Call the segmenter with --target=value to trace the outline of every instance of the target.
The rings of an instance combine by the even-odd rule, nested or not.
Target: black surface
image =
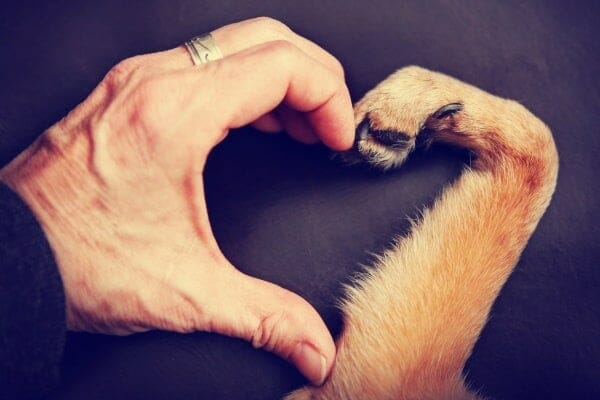
[[[521,101],[553,129],[561,158],[557,194],[495,306],[492,316],[468,364],[470,383],[496,399],[591,399],[600,397],[600,253],[598,220],[599,170],[600,49],[596,19],[600,12],[599,2],[521,1],[424,1],[320,2],[232,1],[210,2],[177,0],[173,1],[85,2],[27,2],[2,6],[0,18],[0,163],[7,162],[48,126],[82,100],[114,63],[127,56],[171,47],[196,34],[236,20],[259,15],[277,17],[337,55],[346,68],[349,86],[355,100],[396,68],[412,63],[445,72],[497,94]],[[206,172],[207,197],[213,227],[224,252],[240,269],[298,291],[317,307],[334,333],[339,332],[341,321],[334,304],[341,294],[341,285],[374,253],[387,246],[393,234],[407,230],[407,216],[412,216],[458,173],[461,155],[439,148],[429,155],[420,155],[403,170],[387,174],[340,167],[323,148],[302,146],[282,136],[274,137],[245,130],[233,134],[211,155]],[[154,332],[124,338],[82,334],[69,336],[63,368],[64,381],[55,398],[196,398],[273,399],[304,381],[289,365],[240,341],[209,334],[180,335]]]

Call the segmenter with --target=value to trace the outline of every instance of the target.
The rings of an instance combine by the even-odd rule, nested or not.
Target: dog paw
[[[463,106],[457,94],[453,94],[454,81],[443,75],[414,66],[404,68],[393,74],[365,95],[355,106],[355,118],[357,125],[354,149],[342,154],[342,159],[350,163],[364,162],[385,170],[402,165],[412,151],[421,143],[427,143],[434,133],[450,128],[452,123]]]

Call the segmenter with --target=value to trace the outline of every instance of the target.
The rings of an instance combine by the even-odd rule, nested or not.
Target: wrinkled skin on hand
[[[251,123],[265,131],[287,130],[297,140],[308,143],[319,141],[338,151],[351,147],[354,133],[352,107],[340,64],[332,55],[275,20],[260,18],[223,27],[212,33],[225,58],[196,68],[184,47],[128,59],[115,66],[85,101],[50,129],[0,172],[0,178],[22,197],[41,223],[55,255],[63,281],[67,303],[67,323],[70,330],[123,334],[159,329],[181,332],[209,331],[242,338],[285,357],[316,385],[322,383],[332,367],[336,351],[330,335],[316,311],[301,297],[275,285],[240,273],[222,254],[211,231],[203,190],[203,169],[209,152],[233,129]]]

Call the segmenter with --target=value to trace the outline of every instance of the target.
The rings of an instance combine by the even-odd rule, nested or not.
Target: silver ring
[[[200,65],[223,58],[223,56],[220,50],[216,44],[211,34],[207,33],[193,38],[185,42],[185,45],[193,61],[194,65]]]

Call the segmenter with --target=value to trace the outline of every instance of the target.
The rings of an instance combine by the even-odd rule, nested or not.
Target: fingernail
[[[327,371],[327,362],[325,357],[313,346],[307,343],[302,342],[297,344],[290,358],[292,363],[299,369],[301,373],[311,381],[314,385],[318,386],[322,385],[325,380]]]

